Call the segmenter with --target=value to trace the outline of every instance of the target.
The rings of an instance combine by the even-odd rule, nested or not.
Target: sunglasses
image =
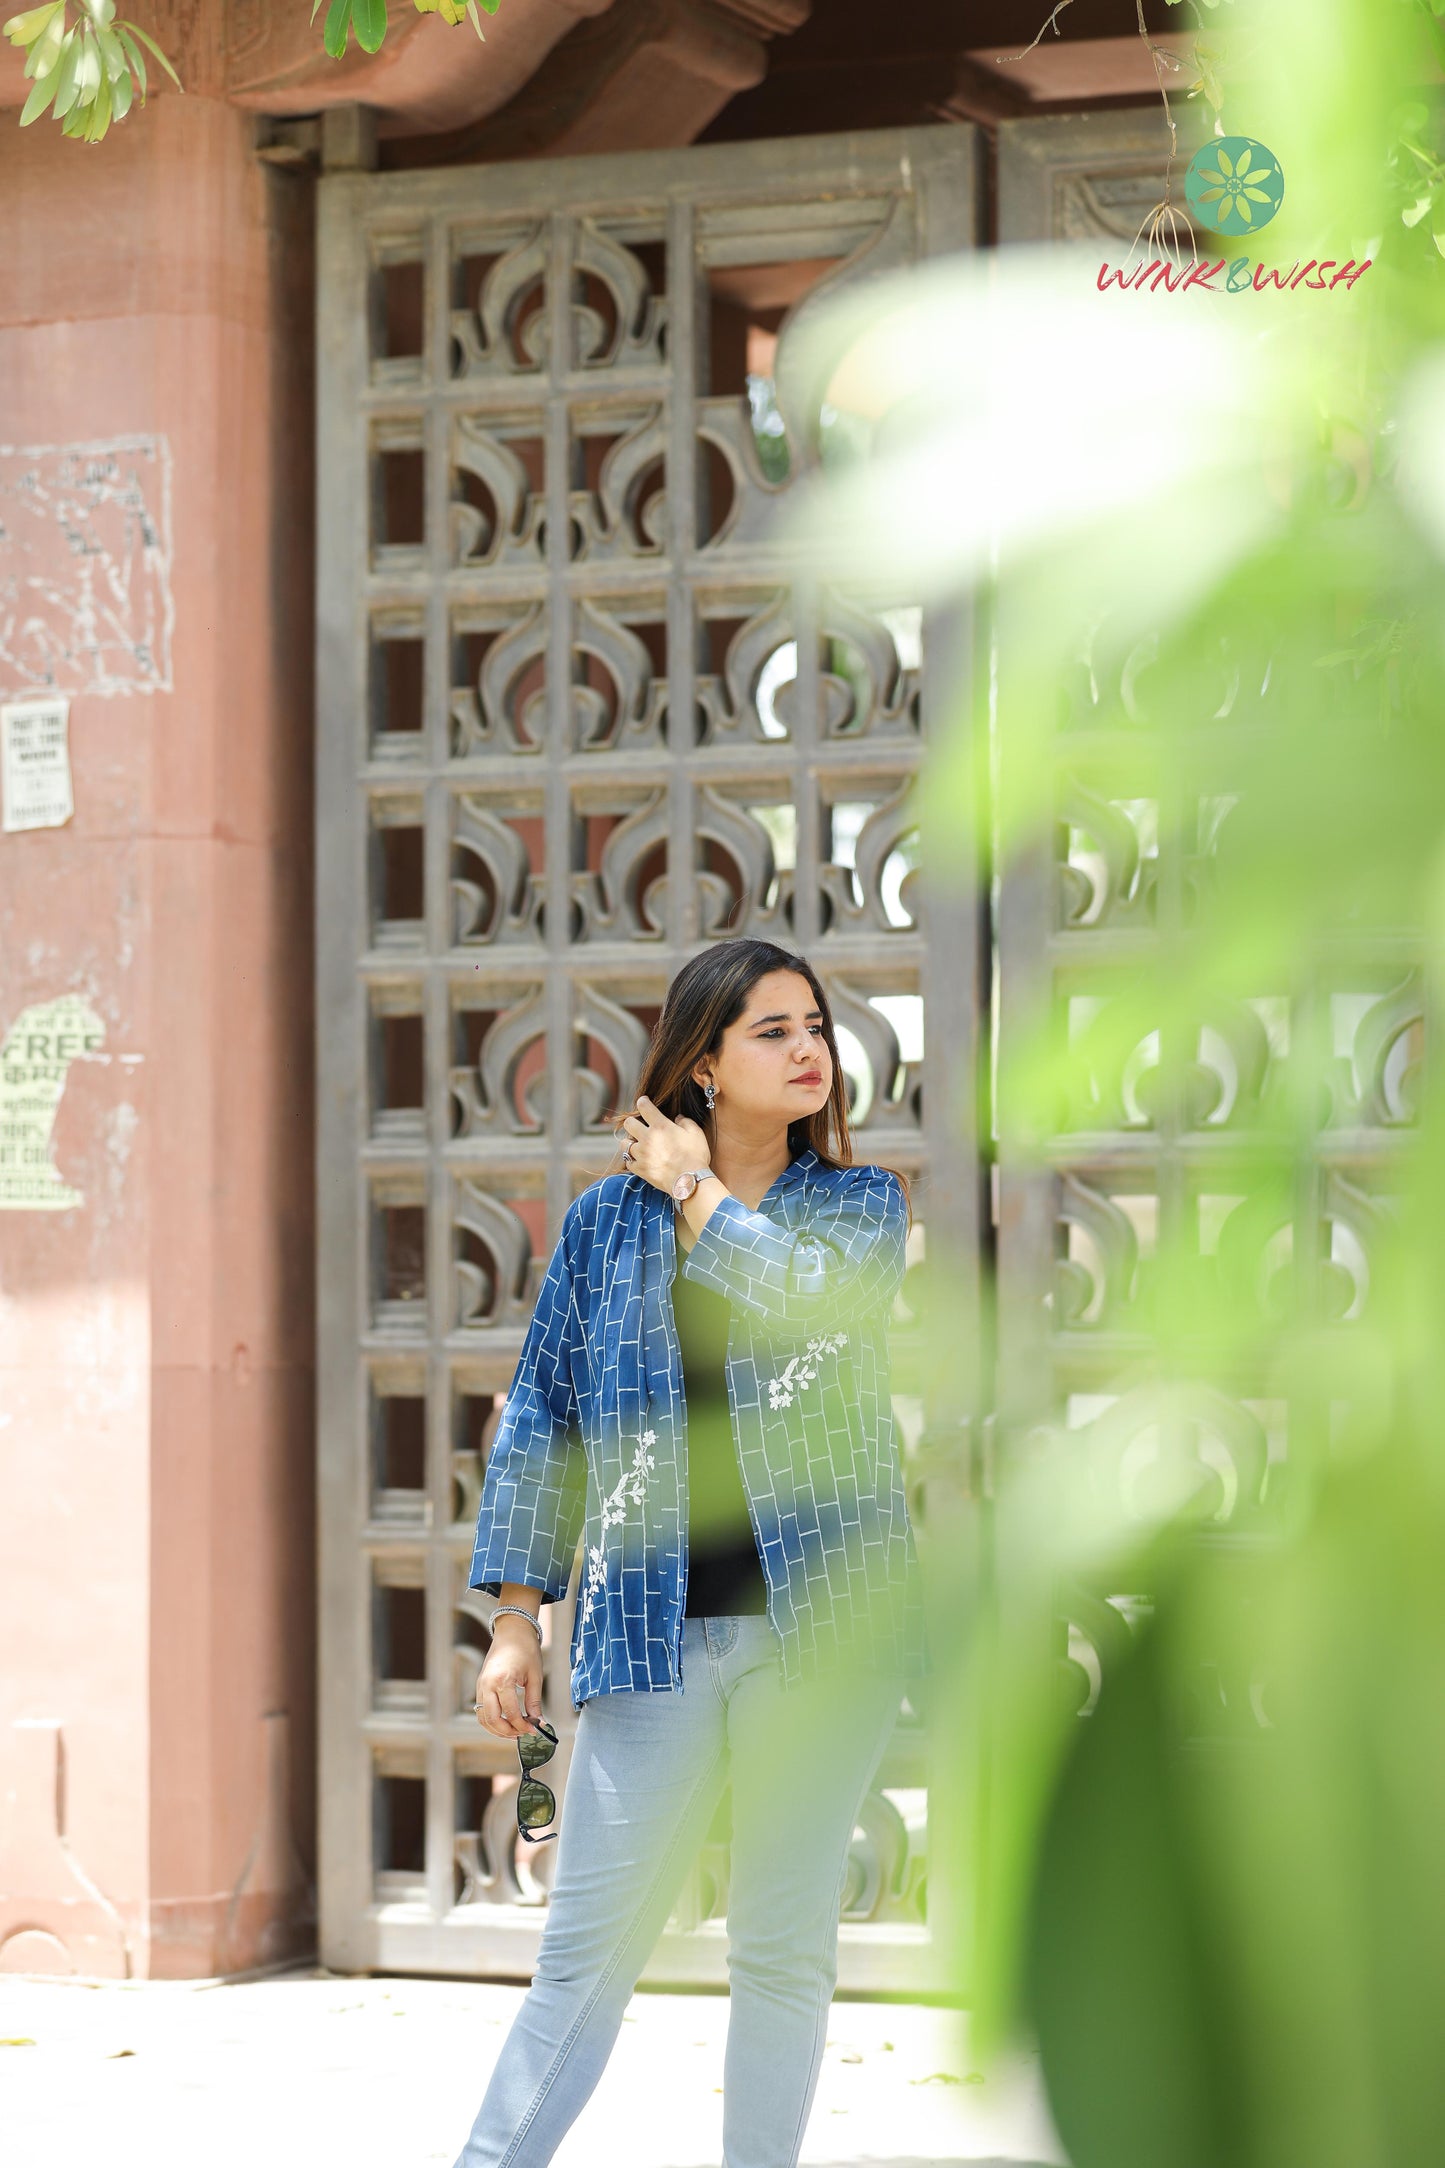
[[[555,1794],[531,1773],[551,1760],[557,1749],[558,1737],[545,1720],[538,1720],[536,1731],[518,1735],[517,1744],[522,1774],[517,1793],[517,1823],[520,1836],[529,1844],[546,1843],[557,1836],[556,1830],[545,1830],[545,1825],[555,1819],[557,1810]],[[544,1829],[542,1836],[532,1833]]]

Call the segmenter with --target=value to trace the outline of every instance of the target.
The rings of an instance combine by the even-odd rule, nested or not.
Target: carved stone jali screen
[[[1057,727],[1044,747],[1052,778],[1052,831],[1000,871],[995,937],[1000,1055],[1047,1016],[1058,1043],[1084,1049],[1089,1080],[1053,1130],[1019,1150],[1001,1109],[997,1188],[997,1416],[1003,1451],[1038,1424],[1058,1425],[1116,1467],[1125,1496],[1144,1501],[1158,1476],[1194,1487],[1202,1544],[1244,1553],[1282,1522],[1330,1432],[1328,1394],[1273,1363],[1269,1324],[1303,1303],[1325,1344],[1370,1318],[1373,1255],[1399,1195],[1423,1042],[1424,1003],[1418,944],[1407,934],[1347,945],[1302,964],[1290,982],[1245,986],[1198,1025],[1163,1017],[1129,1046],[1111,1028],[1122,992],[1168,971],[1221,879],[1255,744],[1272,727],[1269,657],[1238,651],[1199,673],[1188,712],[1159,711],[1152,637],[1115,649],[1104,627],[1060,692]],[[1076,242],[1084,278],[1104,259],[1121,265],[1163,189],[1157,120],[1104,112],[1000,127],[997,200],[1000,243]],[[1187,1381],[1161,1401],[1153,1313],[1161,1254],[1185,1261],[1203,1291],[1228,1286],[1261,1324],[1261,1352],[1221,1379],[1182,1337],[1170,1375]],[[1073,1705],[1086,1714],[1151,1594],[1116,1590],[1106,1576],[1062,1587],[1054,1640]],[[1261,1683],[1203,1663],[1191,1707],[1205,1752],[1258,1733]],[[1314,1130],[1300,1135],[1289,1107],[1291,1050],[1305,1045],[1321,1056],[1326,1081]],[[1289,1178],[1268,1184],[1260,1171],[1284,1162]],[[1010,655],[1000,641],[998,681],[1007,684]],[[1159,253],[1141,242],[1132,263]]]
[[[645,156],[324,180],[320,240],[319,933],[323,1954],[337,1968],[527,1974],[537,1947],[553,1854],[514,1842],[515,1751],[480,1732],[469,1709],[492,1604],[465,1585],[484,1458],[564,1207],[611,1157],[609,1110],[626,1105],[669,978],[702,943],[761,932],[809,953],[826,978],[842,1034],[860,1157],[897,1165],[914,1177],[916,1259],[934,1221],[976,1251],[977,1146],[945,1130],[948,1068],[977,1026],[967,924],[924,922],[915,790],[942,628],[893,598],[818,590],[792,574],[777,533],[788,490],[829,447],[796,334],[820,296],[973,240],[975,139],[968,129],[940,128]],[[853,1844],[840,1968],[845,1985],[928,1985],[926,1748],[908,1707]],[[722,1979],[727,1851],[719,1827],[664,1939],[651,1978]],[[573,1721],[566,1685],[571,1604],[549,1608],[545,1690],[564,1782]],[[910,1454],[933,1415],[912,1386],[907,1287],[898,1314],[898,1417]]]

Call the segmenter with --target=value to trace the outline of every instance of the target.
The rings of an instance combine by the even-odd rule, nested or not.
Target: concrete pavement
[[[410,1979],[351,1979],[312,1970],[240,1985],[88,1984],[0,1977],[0,2156],[12,2168],[293,2168],[451,2168],[522,1990],[507,1986]],[[803,2158],[810,2168],[976,2168],[1062,2161],[1028,2064],[982,2078],[971,2070],[962,2020],[950,2013],[903,2005],[835,2003],[820,2086]],[[720,2160],[722,2056],[728,2005],[724,1997],[645,1994],[634,1998],[605,2080],[554,2161],[563,2168],[711,2168]]]

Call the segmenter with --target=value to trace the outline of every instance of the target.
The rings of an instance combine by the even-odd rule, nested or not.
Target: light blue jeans
[[[590,2096],[609,2057],[640,1970],[652,1951],[727,1784],[732,1786],[732,1847],[727,1927],[731,2003],[724,2075],[724,2168],[795,2168],[815,2090],[836,1973],[838,1914],[855,1820],[898,1713],[902,1683],[862,1674],[783,1687],[775,1633],[765,1615],[685,1620],[682,1644],[683,1690],[613,1693],[587,1702],[581,1713],[559,1824],[557,1873],[533,1982],[513,2022],[457,2168],[543,2168]]]

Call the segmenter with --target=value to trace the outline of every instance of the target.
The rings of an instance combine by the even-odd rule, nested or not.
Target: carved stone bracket
[[[762,80],[766,70],[766,39],[796,28],[809,14],[808,0],[617,0],[594,20],[580,22],[502,109],[486,108],[490,116],[414,147],[401,145],[390,162],[440,164],[674,147],[693,142],[729,99]]]

